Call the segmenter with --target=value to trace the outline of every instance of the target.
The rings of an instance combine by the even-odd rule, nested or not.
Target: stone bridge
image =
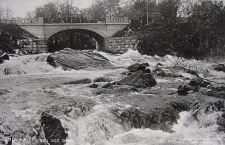
[[[72,29],[80,33],[83,33],[88,35],[95,39],[97,41],[99,50],[104,49],[105,49],[105,43],[107,39],[112,37],[118,32],[126,28],[129,23],[129,19],[127,17],[123,18],[111,18],[107,17],[104,22],[100,21],[96,23],[44,23],[43,17],[35,18],[19,18],[18,16],[17,21],[17,25],[26,30],[35,36],[41,39],[47,40],[54,35],[63,31]]]

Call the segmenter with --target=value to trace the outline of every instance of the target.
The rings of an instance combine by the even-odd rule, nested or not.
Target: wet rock
[[[137,70],[138,71],[143,71],[144,72],[146,68],[146,67],[142,65],[138,67]]]
[[[175,78],[180,77],[184,77],[182,75],[173,73],[166,73],[166,77],[173,77]]]
[[[144,70],[147,68],[145,67],[150,65],[148,63],[144,63],[140,64],[141,63],[136,63],[128,67],[128,70],[131,72],[135,72],[140,70],[144,71]]]
[[[185,85],[180,85],[178,88],[178,95],[180,95],[184,96],[188,94],[188,91],[192,90],[187,86]]]
[[[3,53],[0,57],[0,64],[4,62],[4,60],[9,60],[9,55],[5,53]]]
[[[127,85],[137,87],[143,87],[143,88],[155,86],[157,83],[151,74],[146,74],[141,71],[139,71],[135,73],[129,76],[128,76],[121,80],[116,83],[119,85]]]
[[[224,129],[225,127],[225,117],[224,119],[221,115],[218,119],[217,117],[217,123],[218,125],[223,127]]]
[[[225,118],[225,112],[222,113],[224,114],[220,115],[224,118]]]
[[[98,86],[98,84],[92,84],[88,87],[93,88],[97,88]]]
[[[224,102],[220,100],[214,100],[210,102],[209,102],[206,104],[203,105],[206,106],[202,108],[205,108],[205,113],[207,113],[213,110],[216,111],[222,111],[220,110],[224,108]]]
[[[92,68],[100,68],[105,67],[103,68],[108,68],[112,67],[112,66],[108,60],[108,59],[101,55],[97,53],[84,51],[79,51],[68,48],[66,48],[64,49],[59,51],[52,54],[47,57],[47,62],[54,67],[57,67],[62,66],[64,70],[68,70],[73,69],[77,70],[81,69]]]
[[[191,80],[189,84],[189,85],[194,86],[201,85],[203,81],[201,78],[196,76],[197,77],[195,77],[192,79]]]
[[[65,130],[62,126],[61,122],[58,118],[54,117],[51,115],[44,112],[43,112],[41,116],[41,124],[43,128],[45,135],[45,136],[48,141],[50,145],[64,145],[65,143],[65,141],[68,135],[65,131]],[[57,140],[56,141],[56,142],[53,141]]]
[[[218,131],[222,131],[225,132],[225,128],[221,126],[218,126],[217,129]]]
[[[93,83],[94,82],[110,82],[111,80],[107,78],[103,77],[98,78],[94,79]]]
[[[110,88],[112,86],[117,84],[117,82],[112,82],[114,83],[108,83],[102,86],[102,88]]]
[[[221,92],[221,91],[225,91],[225,86],[221,85],[222,86],[214,86],[212,87],[214,91]]]
[[[225,87],[223,86],[212,86],[211,89],[207,89],[207,90],[202,92],[202,94],[214,97],[218,98],[222,98],[225,99]]]
[[[20,75],[25,74],[27,73],[22,70],[13,68],[5,68],[4,70],[4,74],[7,75]]]
[[[218,71],[222,71],[225,72],[225,65],[223,64],[220,64],[216,65],[212,65],[213,69]]]
[[[211,83],[208,81],[204,80],[201,84],[201,87],[206,87],[210,85]]]
[[[80,79],[82,80],[77,80],[63,83],[63,85],[67,85],[80,84],[88,84],[92,82],[90,79]]]
[[[145,71],[144,69],[144,73],[151,73],[151,70],[150,69],[146,69]]]
[[[164,72],[162,68],[156,68],[152,71],[158,76],[165,77],[166,75],[165,70]]]
[[[3,95],[9,93],[9,91],[8,90],[0,89],[0,95]]]

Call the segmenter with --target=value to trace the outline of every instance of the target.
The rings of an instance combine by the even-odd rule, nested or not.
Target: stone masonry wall
[[[44,39],[24,39],[22,40],[21,40],[18,42],[20,47],[21,47],[21,50],[27,54],[32,54],[43,53],[48,52],[47,49],[46,43]]]
[[[106,38],[105,42],[105,46],[104,51],[110,53],[123,53],[127,51],[129,50],[127,49],[136,49],[136,47],[134,46],[136,46],[138,42],[137,38],[131,37],[113,37],[111,38]]]

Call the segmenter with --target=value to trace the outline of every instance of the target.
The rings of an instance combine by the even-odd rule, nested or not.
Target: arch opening
[[[99,50],[104,49],[104,45],[105,37],[93,31],[84,29],[63,29],[65,30],[60,30],[47,36],[47,42],[48,52],[51,52],[58,51],[65,48],[71,48],[77,50],[91,50],[95,49]]]

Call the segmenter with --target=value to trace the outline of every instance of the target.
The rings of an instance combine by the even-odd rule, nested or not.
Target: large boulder
[[[135,72],[140,70],[145,71],[146,67],[150,65],[148,63],[144,63],[140,64],[141,63],[136,63],[131,65],[128,67],[128,70],[131,72]]]
[[[154,86],[158,83],[156,81],[150,73],[145,73],[141,71],[139,71],[135,73],[129,76],[128,76],[121,80],[116,83],[119,85],[127,85],[137,87],[141,87],[145,88]]]
[[[59,51],[52,54],[47,57],[47,62],[54,67],[56,67],[63,66],[61,67],[65,70],[69,70],[73,69],[77,70],[81,69],[97,67],[97,68],[106,67],[112,67],[112,66],[108,59],[101,55],[97,53],[85,51],[81,51],[75,50],[69,48],[65,48],[65,49]]]
[[[43,112],[41,118],[41,124],[43,127],[43,131],[44,129],[45,136],[48,141],[50,145],[63,145],[67,142],[65,142],[68,135],[67,134],[61,124],[61,121],[57,118],[47,113]]]

